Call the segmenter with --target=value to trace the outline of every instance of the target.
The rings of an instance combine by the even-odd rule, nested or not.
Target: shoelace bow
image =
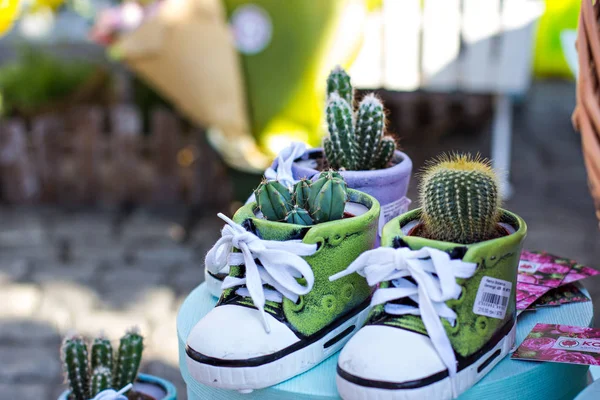
[[[249,296],[259,311],[266,331],[270,333],[270,327],[264,309],[265,301],[283,302],[283,296],[296,303],[299,296],[309,293],[312,289],[314,282],[314,274],[310,266],[301,256],[311,256],[317,251],[317,244],[305,244],[300,240],[274,241],[261,239],[219,212],[218,216],[227,223],[222,230],[222,236],[207,254],[205,261],[206,268],[213,273],[218,273],[227,266],[245,265],[245,276],[241,278],[227,276],[221,288],[226,289],[238,286],[245,285],[245,288],[240,288],[235,292],[242,296]],[[304,286],[299,283],[296,278],[304,278],[306,282]],[[274,290],[263,288],[265,284],[271,286]],[[233,248],[238,249],[242,252],[233,253]],[[257,265],[256,259],[263,265]]]
[[[444,318],[454,327],[457,316],[455,312],[445,304],[446,300],[459,299],[462,289],[456,282],[456,278],[468,278],[474,275],[477,264],[464,262],[460,260],[452,260],[446,252],[427,247],[414,251],[407,248],[394,249],[381,247],[361,254],[346,270],[332,276],[331,281],[356,272],[367,278],[368,285],[373,286],[382,282],[391,281],[393,287],[377,289],[372,297],[371,306],[385,304],[385,312],[392,315],[420,315],[434,347],[449,372],[454,397],[457,397],[457,390],[453,379],[457,371],[457,362],[453,349],[440,318]],[[409,298],[419,306],[389,303],[404,298]],[[408,280],[409,276],[414,279],[415,284]]]

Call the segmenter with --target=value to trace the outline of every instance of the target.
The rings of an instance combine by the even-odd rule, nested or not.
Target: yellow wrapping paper
[[[260,148],[252,131],[247,102],[246,84],[240,56],[236,50],[233,35],[228,25],[226,13],[221,0],[165,0],[156,15],[144,21],[139,28],[122,36],[112,49],[114,53],[194,122],[209,128],[208,137],[211,143],[231,166],[247,171],[262,172],[269,164],[273,156],[266,147]],[[344,15],[331,26],[335,34],[326,40],[327,55],[319,64],[318,82],[308,84],[310,90],[322,83],[323,94],[326,73],[336,64],[347,62],[349,55],[356,54],[362,38],[362,21],[366,13],[363,0],[338,0],[353,19],[346,18],[346,24],[342,23]],[[271,124],[279,121],[274,117]]]
[[[226,145],[218,144],[219,150],[230,164],[243,169],[263,167],[268,161],[257,147],[249,131],[242,74],[239,61],[220,1],[216,0],[195,0],[183,1],[169,0],[169,4],[161,7],[158,14],[144,22],[139,28],[123,36],[116,44],[116,51],[129,67],[153,85],[163,96],[167,98],[183,113],[199,124],[217,129]]]

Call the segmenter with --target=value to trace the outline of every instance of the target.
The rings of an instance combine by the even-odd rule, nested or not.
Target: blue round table
[[[188,373],[185,361],[185,344],[189,333],[196,322],[214,307],[217,299],[211,296],[204,282],[190,293],[180,308],[177,320],[177,326],[179,345],[179,363],[181,372],[187,386],[189,400],[328,400],[339,399],[335,382],[336,367],[338,354],[335,354],[314,368],[300,375],[272,387],[247,394],[205,386],[194,381]],[[496,400],[500,398],[504,400],[520,399],[535,400],[571,400],[586,387],[588,366],[512,360],[507,357],[476,385],[461,396],[459,400]],[[547,307],[534,312],[524,312],[518,317],[517,332],[517,344],[520,344],[536,323],[561,324],[579,326],[590,326],[593,316],[592,302],[566,304],[558,307]]]

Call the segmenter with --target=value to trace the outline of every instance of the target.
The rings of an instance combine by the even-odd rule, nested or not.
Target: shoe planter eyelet
[[[321,300],[321,309],[325,312],[331,314],[335,313],[335,312],[337,308],[337,301],[335,296],[333,295],[325,295]]]
[[[317,244],[317,250],[315,254],[315,255],[321,252],[322,249],[324,248],[325,240],[323,237],[319,236],[314,238],[314,243]]]
[[[329,238],[329,244],[332,246],[337,246],[342,242],[345,237],[345,235],[342,235],[338,233],[336,233]]]
[[[461,286],[461,291],[459,296],[457,299],[449,300],[447,303],[449,307],[456,311],[455,308],[461,305],[466,297],[467,290],[466,286],[462,285]]]
[[[475,328],[477,332],[481,335],[485,335],[487,333],[488,329],[488,317],[482,316],[478,316],[476,320],[475,321]]]
[[[351,283],[345,284],[341,291],[343,299],[347,301],[351,299],[353,297],[355,289],[354,285]]]
[[[297,301],[290,306],[290,310],[295,311],[293,312],[297,312],[302,311],[305,305],[304,296],[299,296]]]
[[[457,319],[454,322],[454,324],[450,324],[447,320],[443,320],[443,325],[449,328],[448,329],[448,330],[451,335],[454,335],[458,333],[460,329],[460,322],[457,317]]]

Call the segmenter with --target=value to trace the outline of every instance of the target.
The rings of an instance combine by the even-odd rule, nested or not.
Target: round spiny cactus
[[[294,205],[291,211],[287,214],[285,222],[293,224],[308,226],[312,225],[313,221],[308,211],[303,208],[299,207],[298,205]]]
[[[348,199],[347,188],[347,184],[338,172],[332,171],[326,171],[321,173],[319,178],[310,186],[310,195],[308,201],[310,214],[315,222],[318,223],[341,219],[343,216],[345,205]]]
[[[327,79],[327,96],[329,97],[332,93],[336,93],[343,99],[351,106],[353,105],[354,93],[354,89],[351,83],[350,77],[342,67],[336,66],[330,73]]]
[[[425,235],[432,239],[463,244],[475,243],[495,237],[500,213],[499,208],[500,202],[496,175],[490,165],[489,161],[468,155],[444,155],[427,167],[422,176],[420,187],[420,197],[422,208],[422,219]]]
[[[68,381],[71,393],[71,398],[75,400],[88,400],[89,396],[89,378],[87,345],[80,336],[74,335],[64,339],[61,349],[61,356],[65,371],[67,381]]]
[[[264,180],[255,191],[255,196],[258,207],[267,220],[276,221],[285,221],[287,214],[292,210],[292,197],[290,192],[284,185],[277,181],[268,181]]]
[[[292,196],[292,203],[302,208],[307,208],[308,204],[308,199],[310,191],[310,186],[311,182],[306,178],[302,178],[301,180],[294,185]]]

